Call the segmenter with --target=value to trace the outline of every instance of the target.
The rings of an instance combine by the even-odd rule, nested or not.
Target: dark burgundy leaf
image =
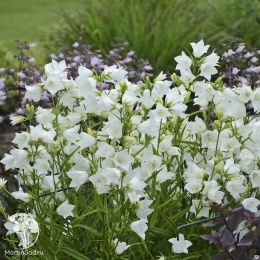
[[[215,219],[203,224],[203,227],[212,227],[216,225],[224,222],[222,218],[220,217],[216,219]]]
[[[212,241],[213,237],[212,235],[208,234],[204,235],[201,235],[200,237],[205,240]]]
[[[256,218],[254,221],[253,219],[253,224],[254,224],[256,228],[260,230],[260,217]]]
[[[229,255],[227,253],[223,252],[224,253],[220,253],[216,255],[214,255],[214,256],[209,259],[211,260],[222,260],[229,259]]]
[[[236,258],[234,259],[245,260],[252,260],[252,257],[248,256],[250,255],[244,254],[243,254],[241,258]]]
[[[227,222],[229,229],[233,232],[238,226],[243,219],[243,215],[244,211],[242,207],[240,207],[240,210],[235,211],[234,213],[227,218]]]
[[[255,235],[253,231],[251,231],[248,233],[244,236],[243,236],[241,240],[239,241],[238,246],[251,246],[253,243],[255,239]]]
[[[231,210],[231,212],[236,212],[242,210],[240,209],[244,210],[243,206],[241,205],[238,206]]]
[[[249,248],[250,247],[244,246],[239,246],[241,247],[237,247],[237,250],[234,256],[236,260],[237,259],[240,259],[243,255]]]
[[[220,241],[222,242],[223,246],[227,247],[233,245],[236,241],[236,240],[233,235],[229,230],[224,230],[223,234]]]

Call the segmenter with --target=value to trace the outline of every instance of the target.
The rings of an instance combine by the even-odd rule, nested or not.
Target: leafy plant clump
[[[67,63],[53,61],[45,66],[45,80],[34,86],[26,86],[26,98],[31,99],[37,104],[45,91],[52,97],[52,105],[48,108],[26,104],[26,115],[12,118],[12,124],[23,123],[27,130],[17,133],[13,141],[14,147],[1,161],[7,169],[16,169],[19,190],[9,194],[19,201],[21,210],[34,215],[40,227],[41,234],[32,249],[43,251],[46,258],[98,259],[198,259],[224,252],[234,256],[235,241],[208,247],[198,233],[192,232],[191,223],[225,214],[213,209],[228,204],[233,210],[229,218],[239,210],[253,216],[242,231],[238,227],[238,220],[231,229],[229,219],[223,218],[228,224],[219,231],[212,231],[212,236],[218,233],[219,241],[227,236],[231,238],[239,234],[241,241],[253,234],[258,236],[248,244],[242,254],[252,254],[252,250],[257,249],[259,233],[252,230],[259,224],[259,151],[258,145],[260,134],[259,122],[256,115],[247,115],[246,104],[251,101],[256,113],[260,111],[260,89],[245,85],[232,89],[223,86],[221,77],[212,82],[212,76],[218,73],[216,68],[220,58],[214,51],[208,54],[209,46],[202,41],[191,44],[192,54],[183,53],[175,58],[180,75],[173,73],[169,81],[163,71],[153,79],[146,77],[143,81],[133,82],[127,79],[127,71],[117,65],[105,66],[101,74],[79,65],[77,78],[68,78]],[[11,235],[10,244],[16,248],[19,241],[8,220],[6,227]],[[188,105],[192,102],[200,108],[192,113],[187,112]],[[181,234],[176,235],[176,230],[182,225],[188,225]],[[0,187],[5,190],[5,180]],[[212,237],[204,236],[208,240],[213,241]],[[234,208],[242,203],[243,207]],[[241,221],[244,213],[239,214]]]
[[[79,35],[83,36],[84,42],[91,43],[96,49],[100,49],[104,53],[108,52],[110,48],[110,44],[118,37],[125,41],[129,42],[130,48],[136,51],[138,57],[148,59],[157,74],[162,68],[165,72],[173,71],[172,60],[187,44],[195,39],[203,38],[220,50],[222,44],[228,41],[231,36],[237,38],[248,46],[253,46],[259,49],[260,45],[258,33],[260,26],[260,17],[259,16],[260,4],[258,0],[253,0],[249,2],[246,0],[232,0],[228,1],[224,0],[213,1],[193,0],[177,0],[173,1],[169,0],[160,1],[156,0],[144,1],[128,1],[114,0],[110,1],[104,0],[98,1],[84,0],[82,10],[81,10],[72,15],[64,13],[60,22],[51,29],[44,33],[44,45],[49,50],[55,49],[62,44],[70,46],[74,43]]]

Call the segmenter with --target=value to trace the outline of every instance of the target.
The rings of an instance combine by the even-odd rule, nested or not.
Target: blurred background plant
[[[173,69],[173,58],[181,51],[183,47],[187,47],[190,42],[203,39],[214,47],[219,49],[224,42],[227,42],[230,37],[235,37],[249,46],[260,48],[260,38],[256,36],[260,28],[260,18],[259,14],[260,6],[260,1],[256,0],[249,1],[245,0],[210,0],[206,1],[200,0],[177,0],[173,1],[169,0],[160,1],[156,0],[144,1],[139,1],[103,0],[97,1],[85,0],[82,10],[71,14],[64,12],[59,23],[54,26],[43,34],[44,43],[44,47],[51,51],[56,49],[63,44],[70,46],[75,42],[75,38],[80,35],[84,42],[90,43],[96,48],[104,52],[108,51],[111,43],[118,37],[125,41],[129,42],[129,48],[135,51],[138,56],[149,60],[156,73]]]

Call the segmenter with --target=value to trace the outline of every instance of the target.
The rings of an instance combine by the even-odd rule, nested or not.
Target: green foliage
[[[41,28],[47,28],[52,25],[56,23],[60,10],[69,10],[70,12],[78,8],[79,9],[81,5],[80,0],[57,0],[53,1],[43,0],[0,0],[0,8],[1,12],[0,19],[0,42],[3,42],[6,47],[11,51],[15,51],[16,47],[15,39],[26,40],[32,42],[40,42],[41,32]],[[1,59],[3,57],[0,55]]]
[[[230,37],[237,37],[247,44],[259,48],[260,44],[259,37],[256,37],[257,32],[260,27],[259,22],[260,17],[257,17],[260,7],[260,2],[257,0],[252,1],[224,0],[210,0],[206,1],[200,0],[174,0],[176,1],[168,0],[163,1],[153,0],[148,1],[132,0],[128,1],[116,0],[104,0],[98,1],[84,0],[86,7],[76,14],[64,14],[61,22],[50,31],[45,33],[45,46],[52,51],[64,44],[70,46],[77,40],[79,36],[83,38],[83,42],[88,42],[104,52],[109,50],[111,43],[115,41],[115,38],[120,38],[130,43],[130,48],[136,51],[137,55],[142,58],[148,59],[154,68],[156,73],[163,69],[165,71],[172,68],[173,58],[179,53],[183,46],[187,47],[190,42],[203,38],[215,47],[220,47],[223,42],[227,42]]]
[[[237,38],[242,42],[249,46],[254,47],[258,49],[260,48],[260,38],[258,37],[260,28],[260,1],[258,0],[246,1],[248,0],[208,0],[207,10],[208,18],[206,24],[207,29],[213,33],[209,39],[211,44],[219,44],[227,41],[230,37]],[[208,33],[205,34],[205,39],[209,38],[208,37]]]
[[[201,31],[203,21],[207,16],[201,12],[200,16],[197,16],[196,9],[199,4],[199,0],[187,1],[179,0],[173,1],[169,0],[163,1],[154,0],[148,1],[123,1],[119,0],[105,1],[93,1],[85,0],[86,6],[85,10],[75,15],[64,15],[62,22],[51,32],[46,35],[47,43],[48,47],[55,47],[60,46],[65,43],[69,45],[75,42],[78,36],[82,36],[84,41],[89,42],[102,51],[109,51],[110,45],[116,38],[120,38],[130,43],[130,48],[136,51],[137,55],[142,58],[147,58],[156,70],[164,66],[172,64],[174,55],[191,41],[198,37]],[[59,37],[55,37],[58,33]]]

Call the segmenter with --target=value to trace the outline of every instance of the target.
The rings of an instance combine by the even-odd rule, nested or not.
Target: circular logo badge
[[[38,238],[39,234],[39,228],[38,224],[32,215],[30,214],[20,213],[18,213],[8,217],[9,222],[5,223],[5,226],[8,230],[7,235],[11,234],[16,233],[19,238],[20,238],[20,242],[19,246],[22,246],[23,249],[26,249],[34,245]]]

